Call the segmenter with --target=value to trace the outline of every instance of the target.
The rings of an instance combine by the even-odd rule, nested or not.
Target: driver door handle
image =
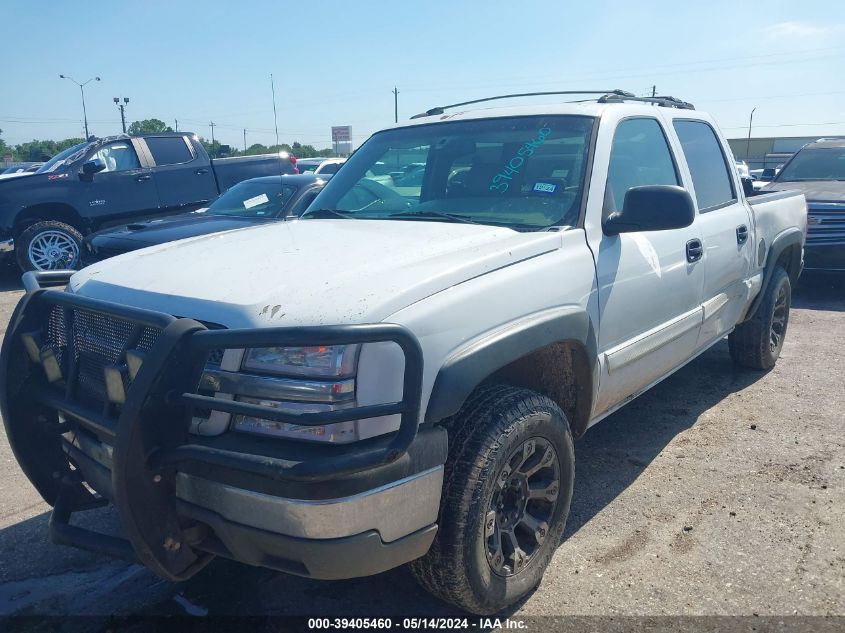
[[[698,261],[703,257],[703,246],[701,240],[697,239],[690,239],[686,244],[686,253],[687,261],[691,263]]]
[[[737,244],[742,245],[747,242],[748,238],[748,229],[746,225],[741,225],[736,228],[736,232]]]
[[[139,175],[134,179],[138,182],[143,182],[147,181],[151,179],[150,175],[144,174],[146,175]]]
[[[204,168],[199,168],[201,169],[197,169],[195,172],[196,175],[203,175],[208,173],[208,169]]]

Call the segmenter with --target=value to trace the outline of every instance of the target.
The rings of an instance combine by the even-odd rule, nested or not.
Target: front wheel
[[[65,223],[51,220],[38,222],[26,228],[16,240],[15,249],[18,264],[23,272],[37,270],[41,271],[50,270],[76,269],[80,265],[83,236],[77,229]]]
[[[424,588],[438,597],[477,615],[496,613],[520,600],[538,585],[560,541],[569,510],[574,480],[574,446],[568,422],[562,410],[551,399],[526,389],[497,385],[478,390],[449,424],[450,448],[445,473],[438,532],[432,547],[424,557],[411,564],[413,574]]]

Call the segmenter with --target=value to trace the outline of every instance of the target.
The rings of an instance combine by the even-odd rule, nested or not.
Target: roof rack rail
[[[671,96],[651,96],[639,97],[632,95],[626,95],[622,96],[613,94],[608,94],[598,99],[598,103],[609,103],[623,101],[631,101],[649,103],[664,107],[672,107],[682,109],[694,110],[695,108],[693,104],[684,101]]]
[[[432,108],[422,113],[416,114],[410,118],[415,119],[434,115],[443,114],[445,110],[461,106],[509,98],[542,96],[557,95],[575,95],[598,94],[604,96],[601,98],[612,97],[623,99],[636,98],[634,94],[618,89],[612,90],[583,90],[522,93],[503,95],[478,99]]]

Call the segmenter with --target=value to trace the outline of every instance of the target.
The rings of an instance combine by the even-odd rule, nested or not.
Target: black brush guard
[[[423,359],[418,341],[407,329],[395,324],[354,325],[236,330],[209,330],[197,321],[44,288],[68,284],[69,271],[25,274],[25,285],[29,291],[21,300],[12,317],[0,354],[0,407],[11,446],[21,468],[53,509],[50,521],[51,538],[56,542],[142,563],[164,579],[183,580],[193,575],[214,556],[190,546],[199,542],[204,529],[180,517],[176,511],[175,472],[181,466],[204,464],[283,481],[326,481],[389,464],[402,457],[416,436],[419,421]],[[213,349],[250,347],[359,344],[387,341],[398,343],[405,356],[403,399],[397,402],[318,413],[292,413],[246,403],[203,396],[196,392],[205,363]],[[62,355],[62,380],[49,383],[45,368],[30,358],[22,335],[38,335],[56,305],[72,315],[77,310],[118,319],[142,327],[158,328],[162,331],[126,392],[126,398],[117,415],[85,405],[74,399],[74,377],[78,369],[73,350]],[[401,424],[389,443],[367,449],[346,445],[330,456],[296,461],[217,448],[192,442],[188,430],[194,409],[211,409],[310,427],[399,413]],[[125,540],[69,525],[71,513],[106,504],[107,500],[93,493],[62,447],[62,434],[79,429],[86,431],[113,447],[110,498],[118,510]]]

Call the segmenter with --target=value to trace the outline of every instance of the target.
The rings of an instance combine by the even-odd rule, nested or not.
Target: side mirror
[[[741,181],[743,190],[746,197],[754,195],[754,189],[753,185],[754,179],[751,177],[741,177]]]
[[[773,180],[776,175],[776,170],[773,168],[767,168],[762,171],[761,180],[769,181]]]
[[[82,174],[86,180],[92,180],[94,174],[103,171],[106,167],[105,163],[101,159],[97,158],[83,163],[82,168]]]
[[[694,205],[690,195],[683,187],[666,185],[633,186],[626,192],[622,210],[611,213],[603,223],[604,234],[615,235],[620,233],[677,229],[689,226],[694,221],[695,213]]]

